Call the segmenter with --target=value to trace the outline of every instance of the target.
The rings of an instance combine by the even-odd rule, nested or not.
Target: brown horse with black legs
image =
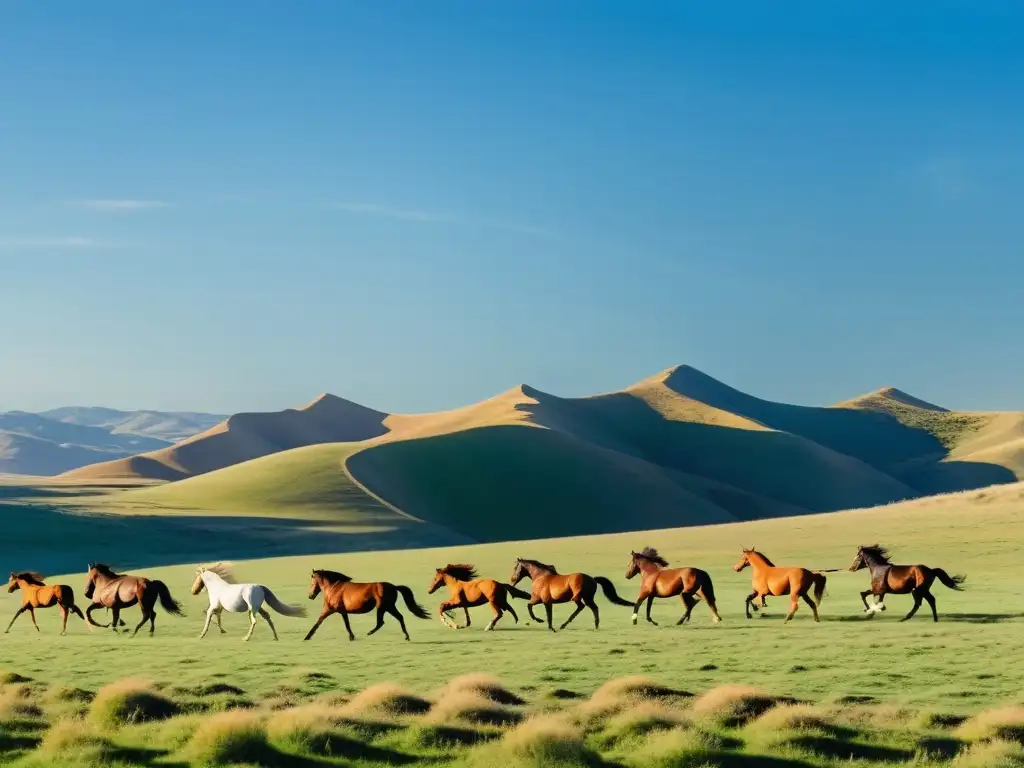
[[[429,620],[429,613],[416,602],[412,591],[409,587],[385,582],[360,583],[352,581],[349,576],[331,570],[312,570],[308,597],[310,601],[323,592],[323,607],[320,615],[303,640],[309,640],[327,617],[336,612],[342,616],[350,641],[356,640],[349,623],[349,614],[364,614],[376,609],[376,626],[367,633],[371,636],[382,627],[385,613],[389,613],[396,618],[400,625],[406,640],[410,640],[403,616],[396,607],[399,594],[404,598],[406,606],[415,617]]]
[[[530,600],[530,595],[509,585],[501,583],[493,579],[478,579],[475,568],[468,564],[449,564],[442,568],[436,569],[435,577],[428,589],[428,593],[435,593],[443,584],[449,588],[450,598],[439,605],[439,615],[442,622],[454,629],[467,628],[471,625],[468,608],[489,603],[495,617],[486,626],[485,631],[492,630],[505,611],[509,612],[517,624],[518,617],[508,600],[509,596]],[[464,608],[466,623],[462,628],[449,618],[449,612],[457,608]]]
[[[85,594],[93,603],[85,611],[87,621],[95,626],[103,628],[112,627],[115,632],[124,624],[119,615],[121,610],[138,604],[142,612],[142,619],[133,632],[133,638],[146,622],[150,622],[150,636],[155,633],[155,607],[158,600],[163,608],[170,613],[179,616],[185,615],[180,605],[171,595],[164,582],[131,575],[114,573],[107,564],[89,563]],[[97,624],[90,614],[99,607],[110,608],[112,615],[112,624]]]
[[[22,590],[22,605],[12,619],[4,633],[8,633],[16,620],[24,611],[29,611],[34,627],[39,631],[35,615],[35,608],[48,608],[58,604],[62,620],[61,636],[65,635],[69,613],[73,613],[86,621],[86,628],[90,633],[92,629],[82,612],[75,604],[72,587],[65,585],[45,585],[43,576],[36,572],[26,571],[17,573],[13,572],[9,576],[8,592],[12,593],[18,589]]]
[[[574,601],[576,608],[559,629],[565,629],[586,606],[593,612],[595,629],[599,629],[599,612],[595,599],[598,586],[602,588],[606,598],[617,605],[633,607],[631,603],[619,597],[612,582],[606,578],[577,572],[565,575],[559,574],[554,566],[541,563],[535,560],[518,558],[509,581],[513,587],[528,575],[532,581],[532,592],[527,608],[532,619],[539,622],[532,609],[535,604],[544,604],[549,631],[555,631],[552,625],[552,604]]]
[[[736,572],[740,572],[749,565],[752,569],[752,584],[753,590],[745,600],[746,618],[751,619],[750,609],[753,604],[755,612],[758,607],[752,603],[755,598],[760,597],[764,606],[766,596],[791,595],[790,609],[784,623],[789,622],[797,611],[801,597],[810,606],[816,623],[820,621],[817,608],[825,594],[826,578],[823,571],[813,571],[800,567],[777,567],[765,556],[754,548],[744,549],[742,557],[733,567]],[[809,593],[813,587],[814,599]]]
[[[901,621],[906,621],[915,615],[923,600],[928,601],[935,623],[938,619],[935,597],[929,591],[936,578],[949,589],[960,591],[967,576],[959,575],[950,576],[945,570],[920,564],[910,565],[894,565],[890,562],[888,550],[883,546],[876,544],[871,546],[861,546],[852,565],[849,570],[854,572],[867,567],[871,574],[871,588],[861,593],[861,598],[869,617],[873,618],[875,612],[886,610],[883,601],[886,594],[912,594],[915,602],[910,611]],[[865,597],[870,594],[877,596],[874,605],[869,605]]]
[[[713,585],[710,576],[706,571],[691,567],[669,568],[669,563],[659,555],[656,549],[648,547],[640,552],[631,552],[631,559],[626,574],[626,579],[631,579],[639,573],[643,574],[640,592],[633,608],[632,624],[636,625],[641,604],[646,600],[646,620],[657,627],[657,623],[651,617],[651,609],[654,598],[667,598],[679,595],[686,609],[676,625],[680,625],[689,620],[693,609],[698,602],[694,595],[705,598],[715,624],[722,621],[717,609]]]

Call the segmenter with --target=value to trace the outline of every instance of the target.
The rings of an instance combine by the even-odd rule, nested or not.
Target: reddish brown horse
[[[468,608],[489,603],[495,615],[484,630],[491,631],[506,610],[518,624],[518,617],[508,600],[509,595],[523,599],[530,599],[530,595],[509,585],[501,583],[493,579],[478,579],[474,566],[467,564],[449,564],[442,568],[436,569],[435,577],[427,592],[432,594],[445,584],[449,589],[450,599],[439,604],[439,615],[443,623],[452,628],[466,628],[470,627],[470,617]],[[449,612],[457,608],[463,608],[466,620],[464,627],[457,625],[449,616]]]
[[[950,576],[945,570],[920,564],[910,565],[894,565],[890,563],[888,550],[883,546],[877,544],[870,546],[861,546],[850,569],[854,572],[867,567],[871,574],[871,588],[861,593],[861,599],[870,618],[875,612],[886,610],[883,602],[885,594],[912,594],[915,602],[910,611],[901,621],[906,621],[915,615],[923,600],[928,601],[935,623],[938,619],[935,597],[929,591],[936,578],[949,589],[960,591],[967,576],[958,575]],[[870,593],[876,596],[875,604],[870,607],[866,599]]]
[[[142,612],[142,619],[133,632],[133,638],[146,622],[150,622],[150,636],[155,632],[155,607],[158,600],[163,608],[170,613],[179,616],[185,615],[179,603],[173,599],[166,585],[162,581],[113,572],[105,563],[89,563],[85,594],[93,603],[85,611],[87,620],[95,626],[103,628],[110,627],[116,632],[119,626],[125,626],[119,615],[121,610],[138,604]],[[103,625],[96,623],[91,616],[91,612],[100,607],[110,608],[112,615],[112,624]]]
[[[595,599],[598,586],[602,588],[606,598],[616,605],[633,606],[631,603],[619,597],[612,582],[605,577],[588,575],[583,573],[559,574],[554,566],[541,563],[535,560],[517,558],[509,583],[514,586],[528,575],[532,581],[532,592],[527,608],[533,621],[541,621],[533,612],[532,607],[537,604],[544,604],[549,631],[555,631],[552,625],[552,604],[574,601],[576,608],[559,629],[564,629],[587,606],[593,612],[595,629],[599,629],[599,612]]]
[[[801,597],[811,608],[816,623],[820,621],[817,608],[824,596],[826,584],[826,578],[823,571],[813,571],[800,567],[776,567],[769,559],[754,548],[744,549],[742,557],[734,566],[735,572],[740,572],[749,565],[752,569],[752,591],[745,601],[746,617],[751,618],[750,608],[758,609],[752,602],[757,597],[761,597],[763,607],[766,596],[778,596],[790,594],[791,598],[790,608],[784,623],[790,621],[797,610]],[[813,586],[814,592],[813,601],[809,593]]]
[[[693,609],[697,603],[696,596],[705,598],[715,624],[722,621],[717,609],[714,590],[711,578],[706,571],[691,567],[669,568],[669,563],[659,555],[656,549],[648,547],[640,552],[631,552],[631,558],[626,574],[626,579],[631,579],[639,573],[643,574],[640,592],[634,606],[632,624],[636,625],[640,606],[646,599],[646,620],[657,627],[657,623],[651,617],[651,609],[654,598],[667,598],[679,595],[686,609],[676,625],[680,625],[689,620]]]
[[[8,592],[12,593],[18,589],[22,590],[22,605],[12,619],[4,633],[8,633],[18,617],[25,611],[29,611],[34,627],[39,631],[35,615],[35,608],[48,608],[58,604],[62,620],[61,635],[65,635],[69,612],[74,614],[85,620],[83,613],[75,604],[72,587],[65,585],[45,585],[43,576],[36,572],[26,571],[17,573],[12,572],[9,577]],[[86,620],[87,631],[91,632],[92,628]]]
[[[376,626],[367,633],[371,636],[382,627],[385,613],[389,613],[396,618],[400,625],[406,640],[410,640],[403,617],[396,606],[399,594],[404,598],[406,606],[415,617],[429,620],[429,613],[416,602],[412,591],[409,587],[385,582],[358,583],[352,581],[350,577],[341,573],[328,570],[312,570],[308,597],[310,601],[323,592],[323,607],[320,615],[303,640],[309,640],[327,617],[334,613],[341,614],[351,642],[355,640],[349,621],[349,614],[364,614],[376,609]]]

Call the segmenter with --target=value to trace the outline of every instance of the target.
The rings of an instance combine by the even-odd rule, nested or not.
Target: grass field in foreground
[[[1024,687],[1024,599],[1022,485],[860,511],[665,531],[420,550],[269,559],[236,564],[238,578],[268,583],[286,601],[306,604],[309,618],[275,617],[282,640],[275,644],[262,624],[249,644],[242,643],[246,618],[225,614],[226,634],[197,639],[208,598],[188,595],[195,564],[133,571],[164,579],[189,612],[183,619],[159,613],[156,636],[123,637],[106,630],[89,635],[79,621],[71,622],[68,637],[58,637],[58,615],[52,611],[38,612],[42,634],[35,633],[26,615],[0,641],[0,668],[38,680],[93,689],[131,674],[190,687],[222,680],[256,697],[269,696],[283,683],[313,673],[329,673],[335,687],[352,691],[384,680],[426,691],[459,674],[484,671],[497,675],[515,690],[567,688],[587,695],[612,676],[653,674],[666,684],[698,692],[725,683],[754,684],[778,694],[831,702],[853,695],[913,706],[947,706],[969,712],[1018,695]],[[483,632],[490,609],[474,608],[472,628],[458,631],[407,615],[412,642],[406,643],[390,618],[377,636],[364,637],[373,624],[369,615],[352,618],[358,641],[349,643],[339,617],[330,618],[310,643],[301,640],[320,609],[320,601],[306,601],[310,568],[333,568],[361,580],[383,579],[412,586],[419,601],[433,613],[443,596],[425,594],[435,568],[448,562],[474,561],[482,574],[506,580],[517,555],[555,563],[564,572],[579,570],[610,576],[627,599],[635,595],[638,585],[623,579],[630,549],[654,544],[674,565],[693,564],[709,570],[714,580],[724,624],[712,626],[704,605],[697,605],[691,626],[670,626],[681,612],[678,600],[659,601],[654,610],[661,627],[629,624],[630,610],[600,599],[602,628],[595,633],[588,611],[557,635],[526,622],[525,605],[516,601],[520,625],[505,617],[493,634]],[[910,606],[910,597],[889,596],[887,613],[865,621],[858,595],[869,583],[865,573],[831,573],[819,626],[804,605],[790,625],[782,626],[786,599],[769,599],[769,613],[746,621],[741,606],[750,584],[749,572],[732,572],[742,546],[755,545],[779,563],[821,568],[849,567],[858,545],[879,541],[891,546],[897,562],[922,562],[968,576],[965,593],[934,587],[942,620],[935,625],[923,610],[908,624],[897,621]],[[0,597],[0,618],[12,615],[18,604],[17,594]],[[83,572],[62,578],[81,596]],[[570,609],[557,607],[556,622],[564,620]],[[138,609],[130,609],[125,619],[138,622]]]

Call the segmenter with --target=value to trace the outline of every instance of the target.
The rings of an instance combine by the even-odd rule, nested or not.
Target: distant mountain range
[[[55,475],[90,464],[168,447],[181,440],[206,430],[223,419],[223,415],[188,412],[124,411],[99,407],[65,407],[39,413],[19,411],[0,412],[0,473],[35,475]]]
[[[449,412],[409,415],[388,414],[327,394],[304,406],[273,413],[240,413],[177,443],[75,469],[63,475],[70,481],[171,480],[160,487],[124,492],[123,503],[239,513],[256,508],[282,516],[299,508],[376,523],[394,514],[437,524],[474,540],[488,540],[633,530],[800,514],[870,506],[942,492],[1013,482],[1024,477],[1024,412],[953,412],[889,387],[828,407],[806,407],[763,400],[737,390],[689,366],[677,366],[618,392],[582,398],[561,398],[522,384],[487,400]]]

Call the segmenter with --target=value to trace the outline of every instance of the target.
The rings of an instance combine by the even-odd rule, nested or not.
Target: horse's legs
[[[62,636],[66,635],[67,624],[68,616],[68,610],[62,603],[59,607],[62,620],[62,629],[60,635]]]
[[[501,608],[512,616],[516,624],[518,624],[518,617],[516,613],[512,607],[507,596],[503,596],[502,601]]]
[[[907,615],[899,621],[905,621],[913,617],[914,615],[920,607],[922,602],[922,594],[917,588],[912,592],[914,599],[914,605]]]
[[[448,628],[458,628],[456,624],[448,617],[448,612],[458,606],[450,601],[444,601],[439,604],[439,618]],[[349,630],[350,634],[350,639],[354,639],[351,634],[351,630]],[[468,610],[467,612],[467,620],[468,618]],[[346,625],[347,623],[347,616],[346,618]]]
[[[585,599],[585,603],[591,610],[594,615],[595,630],[599,629],[600,619],[599,610],[593,595]]]
[[[144,605],[140,603],[140,607],[142,608],[142,619],[136,627],[132,635],[134,637],[137,633],[151,618],[155,612],[155,609],[151,607],[148,608]],[[155,630],[151,629],[150,634],[152,635]]]
[[[93,603],[86,609],[85,614],[86,621],[91,624],[98,627],[103,628],[107,628],[111,626],[110,624],[103,625],[96,622],[91,616],[92,612],[101,606],[97,603]]]
[[[326,618],[334,612],[331,608],[325,606],[317,620],[303,639],[308,640],[312,637]],[[351,630],[349,630],[350,640],[354,640],[354,636],[351,635]],[[343,612],[342,616],[346,616]],[[347,623],[347,615],[346,617],[346,625]]]
[[[398,621],[405,637],[407,641],[411,640],[407,630],[403,615],[401,613],[395,604],[386,609],[389,613],[395,617]]]
[[[5,632],[8,633],[16,620],[20,615],[28,609],[28,604],[23,604],[15,613]]]
[[[468,610],[468,606],[463,606],[466,622],[464,628],[469,628],[471,625],[471,618]]]
[[[28,604],[28,610],[33,624],[38,632],[40,632],[36,619],[34,607],[30,604]]]
[[[118,631],[119,622],[120,608],[116,607],[111,607],[112,621],[109,626],[116,632]],[[123,625],[123,622],[120,623]]]
[[[209,629],[213,616],[218,615],[218,623],[219,621],[219,615],[215,607],[211,605],[207,611],[204,626],[199,636],[199,640],[205,637]]]
[[[552,625],[553,617],[552,603],[544,603],[548,629],[553,632],[556,632]]]
[[[276,632],[276,628],[269,613],[266,609],[261,607],[259,610],[259,615],[262,616],[269,626],[272,632],[275,641],[279,640],[278,636]]]
[[[73,604],[69,606],[69,610],[79,617],[84,621],[88,631],[91,633],[92,632],[92,628],[90,624],[81,610],[77,605]]]
[[[375,626],[368,632],[368,636],[373,634],[383,627],[383,618],[385,610],[382,604],[379,604],[377,608],[376,618],[377,622]]]
[[[492,619],[485,628],[485,631],[491,631],[495,625],[502,616],[503,612],[502,608],[496,602],[492,601],[490,604],[494,615]]]
[[[247,634],[244,639],[244,641],[248,642],[252,635],[256,625],[256,621],[255,614],[250,607],[248,614],[250,621],[250,628]]]
[[[722,619],[717,610],[716,602],[714,598],[708,599],[707,593],[704,590],[701,586],[696,593],[704,598],[708,606],[714,623],[721,623]]]
[[[218,608],[215,613],[216,620],[221,634],[226,634],[226,630],[223,629],[221,621],[222,617],[223,608]]]
[[[811,608],[814,618],[815,622],[820,622],[817,606],[808,594],[804,593],[801,597]]]
[[[560,627],[560,629],[565,629],[568,625],[583,609],[585,607],[581,598],[575,602],[575,609]]]
[[[923,594],[924,599],[928,602],[930,607],[933,614],[933,620],[938,623],[938,616],[937,612],[936,601],[933,595],[930,592],[926,591]]]
[[[533,610],[533,606],[540,603],[540,601],[531,599],[527,604],[528,613],[533,621],[539,623],[543,623],[542,620],[535,615]]]
[[[787,623],[791,620],[798,609],[799,603],[799,598],[798,593],[794,591],[791,595],[791,604],[790,609],[784,622]]]
[[[753,602],[754,598],[758,596],[758,591],[754,589],[747,597],[745,601],[745,605],[746,617],[751,620],[752,616],[750,610],[752,607],[755,612],[758,610],[757,606]]]
[[[874,593],[871,589],[863,591],[860,594],[864,607],[864,611],[868,613],[874,614],[866,599],[867,596]]]
[[[650,605],[653,597],[644,590],[642,588],[634,605],[632,617],[632,624],[636,626],[640,608],[645,599],[648,601],[648,607],[647,620],[651,622],[650,615]]]
[[[678,620],[677,625],[680,625],[690,620],[691,613],[698,601],[689,593],[683,591],[680,596],[686,608],[686,610],[682,617]]]

